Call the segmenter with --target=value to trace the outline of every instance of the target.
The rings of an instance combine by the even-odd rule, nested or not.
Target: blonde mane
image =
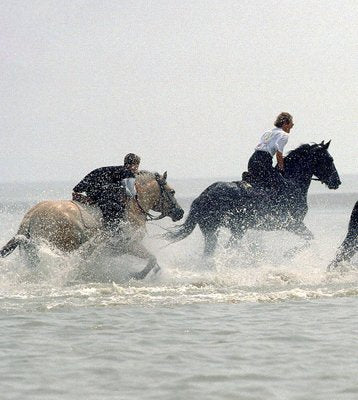
[[[155,173],[148,171],[144,170],[140,170],[142,171],[139,171],[136,177],[137,182],[144,185],[149,181],[155,179]]]

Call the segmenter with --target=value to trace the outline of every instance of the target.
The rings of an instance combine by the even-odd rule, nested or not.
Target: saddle
[[[241,187],[247,190],[248,187],[250,187],[250,192],[254,193],[257,195],[265,196],[272,201],[277,202],[277,197],[279,194],[276,188],[269,185],[251,174],[247,171],[242,173],[242,180],[243,181],[239,182]]]
[[[242,174],[242,181],[252,186],[261,186],[259,187],[265,186],[261,183],[263,182],[260,182],[251,174],[247,171],[244,171]]]

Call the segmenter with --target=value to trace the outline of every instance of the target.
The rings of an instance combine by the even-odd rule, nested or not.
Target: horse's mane
[[[297,171],[298,166],[306,165],[311,158],[312,151],[313,151],[321,146],[315,142],[310,144],[303,144],[293,150],[289,152],[285,158],[285,175],[289,175]]]
[[[303,144],[298,147],[295,149],[290,151],[285,157],[285,162],[287,163],[288,162],[289,163],[293,161],[297,161],[299,159],[305,158],[313,150],[319,147],[320,145],[316,143],[313,143],[309,144]]]
[[[317,143],[313,143],[309,144],[303,144],[299,146],[295,149],[290,151],[285,158],[286,158],[286,160],[290,159],[294,157],[303,156],[307,155],[307,154],[310,150],[319,146]]]
[[[145,170],[140,170],[137,175],[136,180],[137,178],[138,183],[146,184],[149,181],[155,179],[156,173]]]

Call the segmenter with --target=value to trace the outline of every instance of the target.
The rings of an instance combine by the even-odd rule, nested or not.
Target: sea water
[[[314,182],[310,191],[309,210],[305,222],[315,236],[311,246],[295,256],[293,260],[284,259],[284,251],[302,242],[295,235],[285,232],[247,232],[239,248],[229,249],[224,246],[230,235],[223,230],[213,259],[210,263],[202,257],[203,239],[198,227],[184,240],[169,246],[158,235],[174,224],[167,220],[148,224],[148,234],[143,243],[157,256],[162,271],[139,282],[130,280],[127,273],[144,268],[145,262],[129,256],[115,257],[104,256],[85,264],[75,255],[66,256],[44,246],[41,250],[41,263],[37,271],[30,271],[22,262],[17,251],[0,261],[0,399],[306,399],[358,399],[358,264],[356,256],[342,272],[327,273],[326,268],[346,233],[350,214],[358,195],[357,176],[342,176],[342,188],[334,192]],[[69,183],[0,184],[0,241],[2,246],[13,236],[26,210],[38,201],[47,199],[68,198],[73,185]],[[179,201],[187,213],[191,202],[212,180],[173,180]]]

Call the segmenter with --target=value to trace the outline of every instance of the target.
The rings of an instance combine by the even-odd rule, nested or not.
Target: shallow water
[[[162,269],[158,275],[150,275],[143,283],[128,280],[128,272],[142,268],[145,263],[132,257],[103,257],[85,265],[86,273],[81,275],[84,265],[76,256],[64,257],[43,246],[41,251],[42,262],[38,271],[28,271],[17,253],[0,260],[0,377],[1,399],[192,399],[358,399],[357,362],[358,298],[358,263],[356,257],[343,273],[326,273],[326,269],[346,231],[350,212],[358,196],[348,192],[334,196],[317,191],[310,196],[310,210],[305,222],[315,235],[312,245],[290,261],[283,257],[283,251],[301,242],[293,235],[282,232],[249,232],[243,240],[240,249],[224,249],[229,234],[223,230],[213,262],[209,264],[202,258],[202,237],[197,229],[184,241],[165,247],[165,242],[154,236],[163,231],[159,226],[171,226],[170,220],[150,225],[145,243],[157,256]],[[16,192],[2,199],[0,243],[5,243],[14,233],[25,209],[44,195],[40,187],[25,197]],[[181,201],[187,210],[192,194]]]

